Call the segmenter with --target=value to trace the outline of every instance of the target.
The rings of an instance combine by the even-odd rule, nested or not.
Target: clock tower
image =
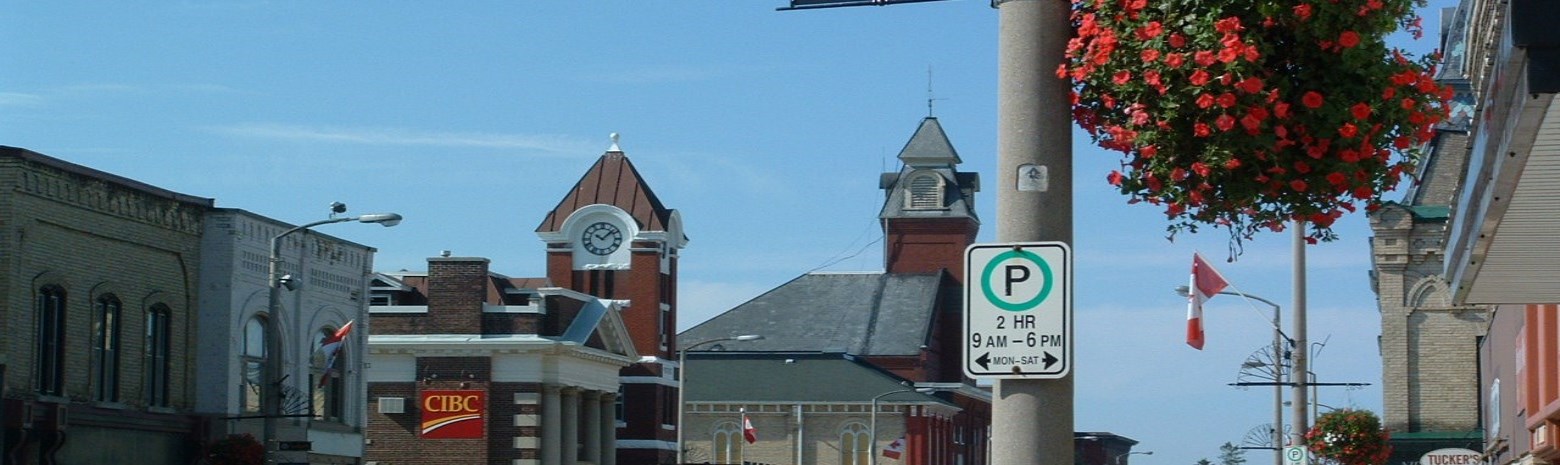
[[[618,146],[615,134],[613,143],[539,225],[535,232],[546,245],[548,278],[552,284],[621,303],[621,317],[642,360],[621,370],[620,427],[617,435],[618,463],[670,463],[676,459],[677,385],[675,374],[677,253],[687,243],[679,213],[663,205]]]

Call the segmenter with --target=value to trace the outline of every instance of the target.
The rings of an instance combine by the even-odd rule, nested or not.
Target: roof
[[[180,193],[158,187],[128,178],[101,171],[66,161],[22,148],[0,145],[0,157],[13,157],[23,160],[55,168],[69,173],[102,180],[113,183],[151,195],[183,203],[193,204],[203,207],[210,208],[215,205],[214,199],[195,196]]]
[[[838,353],[689,352],[686,359],[687,387],[684,398],[690,402],[763,403],[767,402],[870,403],[874,397],[898,390],[909,391],[882,397],[879,403],[934,403],[952,407],[957,405],[933,395],[915,392],[910,382],[853,357]]]
[[[878,218],[969,218],[978,220],[975,209],[973,196],[979,189],[978,173],[959,172],[950,167],[918,168],[906,165],[900,173],[883,173],[880,182],[880,187],[886,191],[886,200]],[[942,177],[945,183],[943,203],[945,208],[931,209],[905,209],[907,189],[898,188],[899,184],[909,178],[912,173],[932,172]]]
[[[635,219],[641,231],[666,231],[671,221],[672,211],[664,206],[643,180],[633,165],[621,151],[612,150],[604,153],[538,226],[536,232],[560,232],[566,219],[574,212],[582,207],[595,204],[614,205],[624,210]]]
[[[963,163],[935,117],[925,117],[916,131],[899,154],[898,158],[907,165],[916,166],[925,166],[940,165],[949,166]]]
[[[765,336],[762,340],[729,343],[727,347],[746,351],[789,352],[833,351],[865,356],[916,356],[930,338],[944,273],[878,273],[808,273],[681,333],[678,338],[683,348],[703,340],[755,333]]]

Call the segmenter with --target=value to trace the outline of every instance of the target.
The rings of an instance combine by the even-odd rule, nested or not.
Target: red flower
[[[1290,104],[1283,102],[1279,102],[1274,104],[1274,116],[1281,119],[1287,119],[1289,116],[1289,112]]]
[[[1233,128],[1235,121],[1233,117],[1227,114],[1221,114],[1215,121],[1215,125],[1222,131],[1227,131]]]
[[[1234,33],[1245,29],[1240,23],[1240,18],[1232,16],[1218,20],[1215,24],[1215,31],[1222,33]]]
[[[1230,93],[1224,93],[1217,97],[1216,101],[1218,105],[1224,108],[1229,108],[1234,106],[1236,102],[1236,98],[1234,94]]]
[[[1168,42],[1171,47],[1176,48],[1180,48],[1185,46],[1186,42],[1185,36],[1179,33],[1172,33],[1169,37]]]
[[[1312,12],[1312,6],[1309,4],[1301,4],[1293,7],[1294,14],[1302,20],[1306,20],[1311,16]]]
[[[1239,82],[1236,86],[1236,88],[1244,92],[1252,94],[1256,94],[1261,92],[1263,86],[1263,82],[1260,78],[1252,76],[1254,77],[1249,77]]]
[[[1364,103],[1358,103],[1350,108],[1351,113],[1354,118],[1359,120],[1363,120],[1369,117],[1372,111],[1371,107]]]
[[[1290,185],[1291,189],[1300,192],[1305,192],[1307,188],[1307,183],[1303,180],[1298,179],[1290,181]]]
[[[1188,78],[1190,83],[1196,86],[1202,86],[1208,83],[1211,77],[1204,69],[1198,69],[1192,73],[1192,75]]]
[[[1162,25],[1157,21],[1151,21],[1137,31],[1138,37],[1143,40],[1148,40],[1159,36],[1162,32]]]
[[[1184,54],[1180,53],[1170,53],[1165,55],[1164,63],[1171,68],[1180,68],[1184,63]]]
[[[1200,108],[1204,108],[1205,109],[1210,107],[1214,104],[1215,100],[1210,94],[1205,93],[1198,96],[1195,101],[1196,105]]]
[[[1315,91],[1307,91],[1302,98],[1302,103],[1307,107],[1313,109],[1321,107],[1324,103],[1324,97],[1319,93]]]
[[[1194,52],[1194,62],[1200,66],[1205,67],[1211,66],[1216,62],[1216,58],[1214,52],[1204,50]]]
[[[1357,135],[1358,131],[1357,127],[1351,123],[1345,123],[1339,127],[1338,132],[1340,136],[1346,139],[1353,138]]]
[[[1344,184],[1348,180],[1348,176],[1342,173],[1338,172],[1334,172],[1329,174],[1328,174],[1326,178],[1331,185],[1336,186],[1340,186]]]
[[[1144,49],[1141,53],[1141,58],[1144,63],[1151,63],[1157,60],[1160,56],[1160,51],[1156,49]]]
[[[1123,174],[1116,170],[1112,170],[1107,177],[1107,181],[1114,186],[1120,186],[1122,183],[1124,177]]]
[[[1338,44],[1345,48],[1351,48],[1359,44],[1360,40],[1359,34],[1351,30],[1349,31],[1345,31],[1340,34],[1338,38]]]
[[[1118,72],[1114,74],[1113,78],[1113,82],[1118,85],[1123,85],[1131,82],[1131,72],[1123,70]]]
[[[1205,137],[1209,136],[1211,132],[1210,128],[1206,124],[1201,122],[1197,122],[1194,126],[1194,136],[1199,137]]]

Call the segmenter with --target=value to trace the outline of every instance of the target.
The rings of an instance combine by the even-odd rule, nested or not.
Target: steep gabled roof
[[[536,232],[556,232],[561,230],[564,221],[579,208],[595,204],[614,205],[628,213],[636,220],[641,231],[666,231],[670,222],[671,210],[666,208],[643,180],[633,165],[622,152],[613,150],[604,153],[538,226]]]
[[[765,336],[762,340],[729,343],[724,346],[732,350],[774,352],[807,352],[830,351],[862,356],[917,356],[930,337],[944,272],[934,273],[813,273],[803,275],[680,334],[683,345],[709,339],[756,333]]]

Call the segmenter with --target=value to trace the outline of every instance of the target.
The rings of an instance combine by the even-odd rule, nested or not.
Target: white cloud
[[[6,92],[0,92],[0,106],[12,106],[35,105],[43,103],[43,97],[33,94]]]
[[[532,150],[560,156],[595,155],[597,144],[570,137],[555,135],[501,134],[458,132],[427,132],[402,128],[347,128],[319,127],[266,123],[246,123],[242,124],[207,128],[213,132],[235,136],[268,139],[313,141],[365,145],[461,147]]]

